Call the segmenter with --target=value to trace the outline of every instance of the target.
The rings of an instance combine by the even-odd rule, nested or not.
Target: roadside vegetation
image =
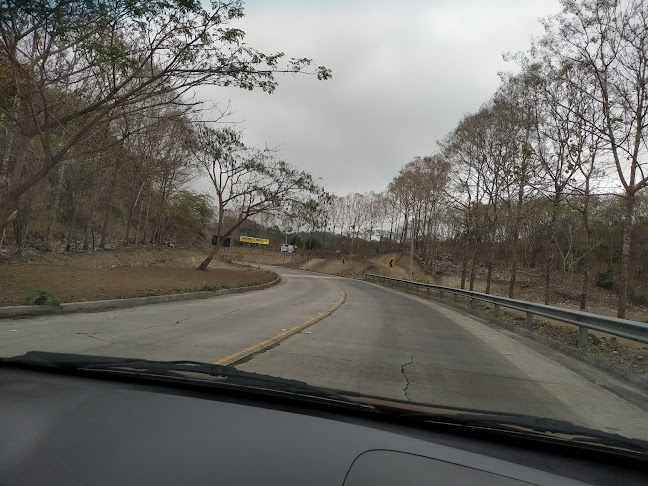
[[[222,223],[223,207],[234,208],[240,222],[261,211],[278,210],[284,201],[300,202],[309,192],[318,190],[309,175],[293,168],[271,150],[245,147],[238,132],[214,123],[226,121],[230,108],[200,101],[194,89],[208,85],[225,88],[258,89],[271,93],[277,86],[276,74],[303,74],[324,80],[331,77],[330,70],[303,57],[288,58],[282,53],[265,53],[245,43],[245,33],[235,25],[244,14],[241,0],[202,2],[198,0],[55,0],[3,1],[0,14],[0,250],[11,253],[32,249],[75,252],[129,246],[190,243],[212,239],[205,229],[215,216]],[[208,195],[192,192],[188,184],[195,176],[212,174],[215,192]],[[219,236],[226,236],[230,228],[217,224]],[[213,163],[226,172],[210,172]],[[213,256],[202,261],[205,269]],[[213,208],[213,196],[218,200],[218,208]]]
[[[543,21],[546,31],[527,52],[507,54],[513,73],[502,73],[500,87],[479,109],[465,115],[438,145],[438,151],[406,162],[381,192],[330,195],[308,175],[281,159],[275,150],[247,146],[236,128],[206,122],[204,106],[191,97],[194,88],[207,84],[273,92],[279,73],[298,73],[328,80],[330,71],[306,58],[286,59],[282,53],[267,54],[248,46],[234,22],[244,14],[240,0],[218,2],[207,11],[199,1],[46,1],[8,2],[0,17],[0,127],[0,253],[13,262],[17,255],[38,252],[84,252],[145,247],[196,247],[204,253],[195,266],[204,270],[215,261],[224,239],[244,235],[270,238],[275,251],[282,241],[297,245],[299,252],[350,261],[414,249],[417,264],[430,276],[456,286],[561,305],[576,303],[580,309],[600,309],[605,296],[614,295],[616,314],[622,318],[648,306],[648,5],[640,0],[605,2],[595,0],[563,1],[564,12]],[[213,189],[208,195],[191,192],[189,182],[199,176],[209,179]],[[210,107],[220,121],[227,121],[228,107]],[[40,287],[38,281],[19,296]]]
[[[417,257],[431,274],[453,271],[461,288],[474,289],[479,278],[485,279],[485,293],[495,292],[494,286],[506,280],[504,294],[515,298],[530,281],[542,280],[542,302],[559,303],[564,285],[579,291],[579,308],[588,309],[592,286],[613,290],[617,295],[616,309],[618,317],[625,317],[628,304],[648,305],[648,45],[648,4],[639,0],[608,1],[563,1],[563,13],[543,20],[546,34],[533,42],[530,51],[505,56],[516,66],[514,74],[502,74],[499,89],[477,111],[465,115],[439,144],[439,150],[430,156],[418,157],[404,165],[384,191],[333,197],[314,207],[304,206],[283,224],[275,225],[279,233],[300,228],[304,249],[315,249],[329,241],[329,247],[348,255],[409,249],[412,240]]]

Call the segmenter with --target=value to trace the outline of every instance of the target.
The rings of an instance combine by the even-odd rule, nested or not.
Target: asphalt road
[[[534,415],[566,420],[582,425],[648,440],[648,414],[637,406],[587,378],[511,338],[460,313],[430,301],[365,282],[287,269],[273,269],[285,275],[285,283],[270,289],[203,300],[149,306],[102,313],[59,316],[0,322],[0,356],[13,356],[36,350],[167,360],[183,359],[210,362],[228,363],[248,356],[248,360],[236,365],[240,369],[301,380],[315,385],[416,402]],[[265,349],[259,347],[270,339],[304,325],[309,325],[276,346]]]

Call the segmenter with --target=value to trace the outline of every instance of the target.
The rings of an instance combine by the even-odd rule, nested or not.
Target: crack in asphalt
[[[95,336],[94,333],[87,333],[80,332],[76,333],[79,335],[83,335],[90,338],[104,342],[111,343],[109,344],[114,344],[114,342],[106,339],[100,338]]]
[[[313,299],[315,300],[310,300],[294,303],[289,305],[289,307],[295,306],[308,303],[318,302],[318,299]]]
[[[248,305],[250,306],[246,306],[239,308],[235,309],[231,311],[223,313],[222,315],[228,315],[236,312],[242,310],[254,307],[254,305]]]
[[[320,358],[332,361],[334,360],[337,361],[344,361],[351,362],[356,361],[348,358],[334,357],[321,355],[304,353],[294,352],[285,352],[282,354],[300,356],[304,356],[310,358]]]
[[[411,401],[408,395],[407,391],[410,384],[409,380],[405,372],[405,366],[407,366],[413,364],[413,357],[414,353],[412,352],[410,357],[410,361],[401,365],[401,372],[405,379],[406,383],[405,387],[403,389],[404,394],[407,400]]]

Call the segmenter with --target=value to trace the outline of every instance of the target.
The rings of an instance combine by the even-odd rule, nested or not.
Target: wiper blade
[[[454,411],[450,410],[446,413],[405,412],[396,414],[399,418],[477,428],[484,428],[539,437],[555,439],[564,442],[586,445],[603,446],[644,455],[648,454],[648,443],[642,440],[625,437],[620,435],[579,426],[567,421],[562,420],[516,414],[503,414],[488,412],[477,412]],[[384,411],[380,406],[379,411]]]
[[[183,382],[189,381],[227,387],[268,391],[304,398],[310,398],[332,402],[366,410],[375,410],[372,405],[360,403],[349,397],[328,389],[313,386],[301,381],[243,371],[234,367],[187,360],[171,361],[157,361],[138,359],[30,351],[22,356],[3,359],[2,362],[52,368],[77,372],[91,372],[153,377]]]

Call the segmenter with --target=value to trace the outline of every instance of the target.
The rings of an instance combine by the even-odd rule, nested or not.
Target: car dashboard
[[[461,431],[405,425],[353,411],[283,399],[274,401],[252,393],[230,393],[201,387],[166,385],[137,380],[79,376],[3,366],[0,370],[0,476],[2,485],[37,484],[257,484],[358,486],[363,485],[537,484],[558,485],[589,484],[645,484],[644,464],[590,452],[580,453],[554,446]]]

